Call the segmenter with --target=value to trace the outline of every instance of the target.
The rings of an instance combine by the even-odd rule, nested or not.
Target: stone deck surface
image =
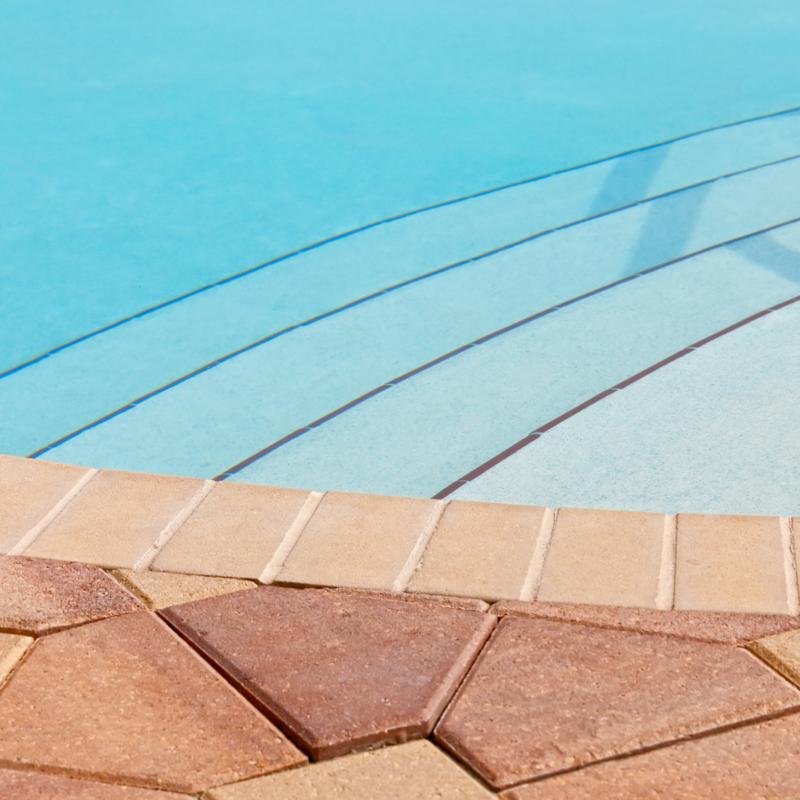
[[[793,519],[629,513],[318,493],[90,469],[0,456],[0,796],[20,798],[265,800],[269,798],[505,798],[796,797],[800,791],[794,763],[800,753],[800,607]]]

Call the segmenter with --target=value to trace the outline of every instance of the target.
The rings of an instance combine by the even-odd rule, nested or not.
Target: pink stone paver
[[[90,779],[181,792],[193,792],[304,763],[307,759],[151,612],[141,611],[56,633],[39,640],[0,692],[0,767],[13,766]]]
[[[464,761],[495,789],[503,789],[550,774],[727,726],[800,707],[800,693],[743,649],[696,641],[595,628],[551,621],[505,618],[500,625],[433,734],[436,740]]]
[[[0,630],[37,635],[42,635],[95,620],[142,610],[145,606],[100,569],[89,565],[23,557],[0,556]]]
[[[496,618],[484,613],[425,602],[405,602],[336,591],[295,589],[268,586],[164,609],[161,614],[235,681],[317,759],[329,758],[374,745],[404,741],[426,736],[492,629]]]
[[[502,795],[505,800],[628,800],[756,800],[763,797],[772,800],[796,800],[800,795],[800,715],[793,714],[770,721],[663,748],[641,755],[597,765],[582,770],[513,789]]]
[[[559,603],[503,601],[493,605],[490,612],[500,617],[508,616],[535,619],[549,619],[614,629],[645,633],[652,633],[724,644],[741,645],[766,636],[800,628],[800,617],[784,615],[688,611],[664,611],[642,608],[627,608]]]
[[[10,800],[92,800],[186,800],[186,795],[83,780],[77,780],[51,775],[16,770],[0,769],[0,797]]]

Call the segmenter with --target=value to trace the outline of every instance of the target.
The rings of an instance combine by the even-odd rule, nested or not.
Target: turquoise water
[[[775,113],[800,105],[800,9],[787,2],[650,5],[617,2],[381,4],[157,4],[0,2],[5,47],[0,54],[0,219],[0,342],[0,451],[90,465],[306,487],[431,496],[547,422],[688,345],[800,292],[800,113]],[[452,495],[515,502],[762,513],[797,513],[800,465],[780,443],[800,432],[789,400],[800,385],[793,339],[762,333],[796,312],[789,308],[726,337],[580,413]],[[502,332],[503,328],[653,267],[657,269]],[[664,410],[664,397],[681,397],[685,430]],[[627,151],[628,155],[532,181],[525,180]]]

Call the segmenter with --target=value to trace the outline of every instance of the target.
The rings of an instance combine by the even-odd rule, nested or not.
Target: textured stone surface
[[[13,634],[0,633],[0,686],[2,684],[34,641],[32,637]]]
[[[332,591],[295,589],[266,586],[254,590],[172,607],[160,612],[178,629],[299,740],[314,759],[328,758],[379,743],[400,742],[427,734],[493,626],[495,618],[488,614],[423,603],[385,600]]]
[[[211,790],[203,797],[209,800],[308,800],[312,798],[345,798],[349,800],[439,800],[488,800],[495,796],[469,775],[448,756],[428,741],[416,741],[401,745],[353,755],[307,767]]]
[[[16,800],[99,800],[186,800],[186,795],[125,786],[108,784],[15,770],[0,769],[0,797]]]
[[[95,620],[141,610],[143,606],[133,596],[96,566],[24,557],[0,556],[0,630],[40,635]]]
[[[53,634],[38,640],[0,693],[0,767],[17,766],[78,777],[184,792],[195,791],[302,763],[306,759],[281,734],[161,622],[146,610]]]
[[[675,608],[684,609],[786,614],[788,610],[781,535],[778,518],[770,517],[724,516],[680,514],[678,520]]]
[[[297,542],[278,577],[278,581],[308,585],[390,589],[406,562],[435,507],[435,501],[387,496],[331,492],[325,496]]]
[[[794,684],[800,686],[800,630],[792,631],[766,637],[753,642],[749,645],[749,649],[773,667]]]
[[[93,477],[80,493],[25,551],[25,555],[85,562],[108,567],[131,568],[153,543],[161,532],[186,506],[203,485],[201,480],[138,473],[103,470]]]
[[[775,800],[793,800],[800,796],[800,771],[796,768],[800,755],[800,716],[793,714],[778,719],[675,745],[638,756],[606,763],[511,790],[501,796],[506,800],[654,800],[661,798],[672,800],[755,800],[760,797]]]
[[[740,645],[765,636],[800,628],[800,617],[786,615],[748,614],[719,612],[669,611],[646,609],[552,603],[503,601],[492,606],[491,613],[500,616],[512,616],[533,619],[551,619],[628,631],[658,634],[725,644]]]
[[[218,484],[177,532],[153,563],[153,569],[177,572],[258,579],[299,513],[309,495],[307,491],[222,482]]]
[[[4,455],[0,455],[0,553],[5,553],[11,548],[30,530],[41,521],[74,486],[87,471],[85,467],[74,466]]]
[[[173,605],[257,587],[256,582],[245,580],[147,571],[139,572],[128,570],[114,570],[111,575],[153,610]]]
[[[408,587],[410,591],[457,595],[494,600],[519,597],[532,558],[544,511],[541,507],[458,501],[452,501],[447,507],[425,552],[421,563]]]
[[[589,603],[603,605],[655,607],[662,552],[664,518],[663,514],[561,508],[558,512],[537,598],[547,602]]]
[[[417,603],[430,604],[443,607],[484,612],[491,607],[487,602],[476,599],[417,593],[393,592],[374,590],[364,590],[345,588],[332,588],[327,591],[359,598],[371,598],[408,603]]]
[[[549,621],[505,618],[435,731],[435,739],[459,756],[496,790],[606,758],[800,706],[800,693],[744,650],[709,643],[603,629]]]

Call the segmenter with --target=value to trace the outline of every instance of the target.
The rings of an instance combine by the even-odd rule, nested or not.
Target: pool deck
[[[0,455],[0,737],[0,796],[27,797],[132,798],[202,797],[206,800],[331,797],[502,798],[707,797],[797,797],[800,777],[792,765],[800,750],[800,608],[795,532],[800,519],[583,510],[310,491],[103,470]]]

